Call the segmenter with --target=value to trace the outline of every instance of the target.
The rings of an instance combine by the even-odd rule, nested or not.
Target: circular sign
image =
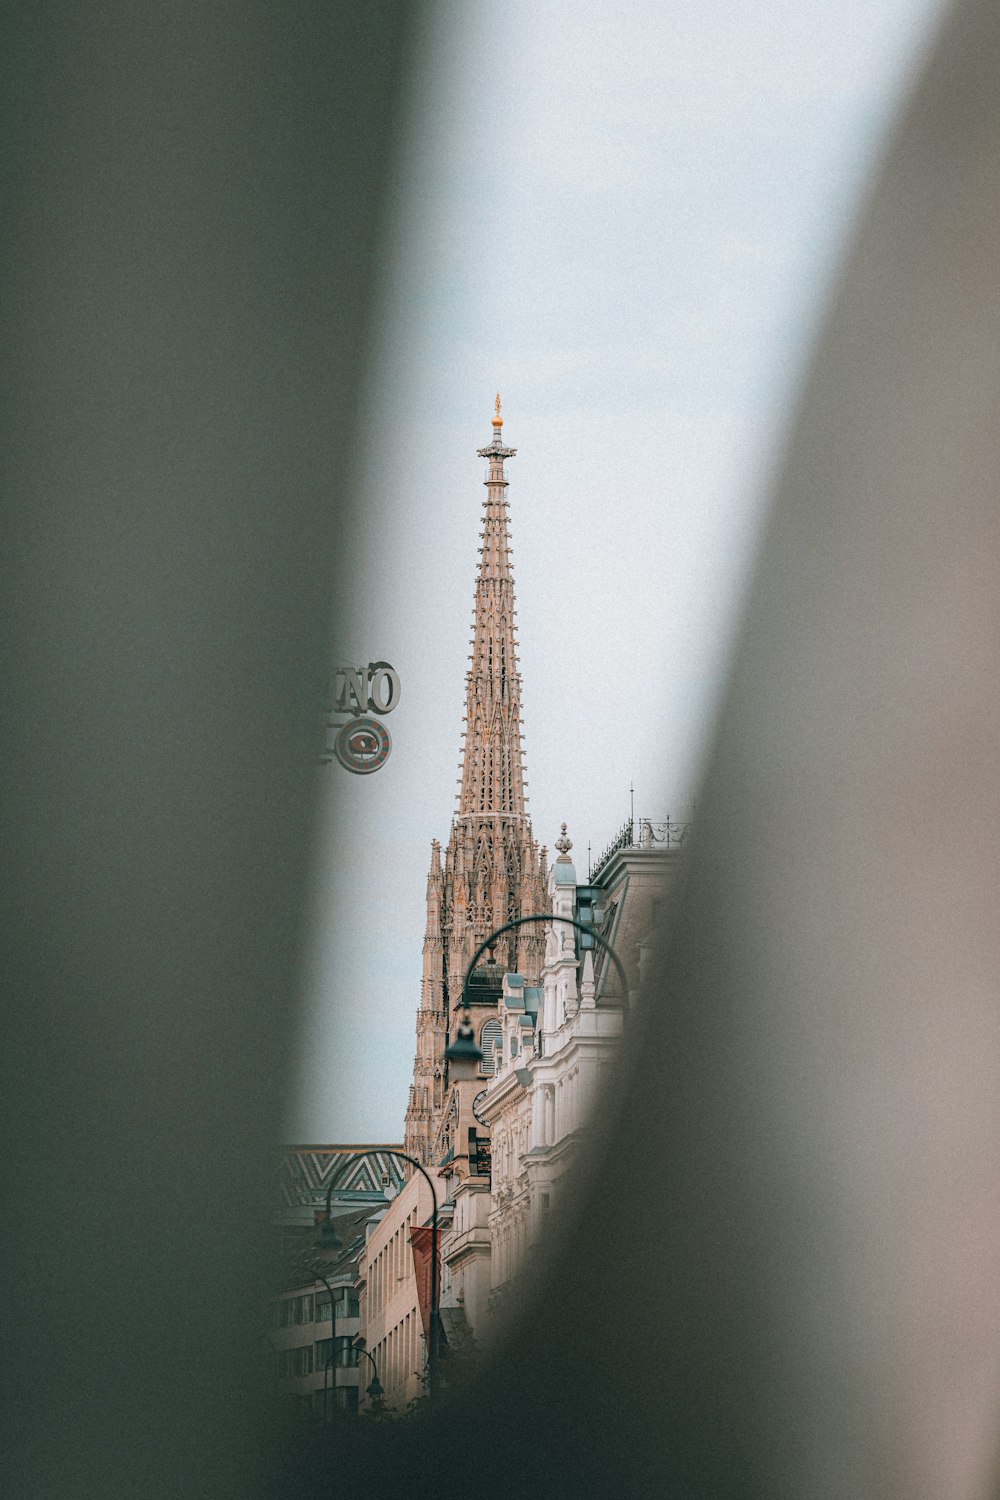
[[[371,717],[366,716],[353,719],[341,727],[335,740],[334,751],[340,763],[348,770],[357,774],[367,774],[378,770],[388,758],[391,748],[389,732],[381,722]]]

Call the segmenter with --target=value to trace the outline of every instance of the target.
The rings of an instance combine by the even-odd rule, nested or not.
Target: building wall
[[[647,845],[625,844],[611,856],[601,870],[595,884],[603,888],[606,917],[604,933],[620,958],[628,976],[630,992],[637,999],[641,977],[642,945],[652,931],[662,929],[678,890],[686,856],[683,846],[663,848]],[[599,952],[596,965],[598,995],[617,995],[621,988],[620,980],[613,965]]]
[[[442,1306],[463,1309],[471,1334],[478,1339],[486,1329],[490,1288],[491,1236],[489,1221],[491,1204],[490,1179],[467,1176],[455,1181],[453,1218],[442,1240]]]
[[[331,1284],[339,1300],[335,1325],[339,1355],[327,1373],[331,1320],[318,1315],[329,1305],[329,1297],[320,1281],[296,1288],[271,1303],[271,1326],[268,1336],[274,1354],[276,1391],[280,1396],[297,1400],[304,1409],[317,1416],[324,1416],[329,1400],[348,1410],[357,1408],[359,1376],[357,1352],[353,1346],[360,1329],[359,1316],[344,1316],[343,1309],[358,1306],[353,1280],[346,1279]]]
[[[427,1224],[431,1219],[432,1199],[429,1187],[419,1172],[414,1174],[382,1215],[372,1223],[359,1263],[359,1329],[366,1351],[374,1357],[387,1406],[399,1411],[410,1401],[423,1395],[426,1350],[409,1229]],[[440,1202],[444,1201],[444,1183],[431,1171]],[[368,1400],[362,1392],[361,1406]],[[370,1366],[363,1360],[369,1375]]]

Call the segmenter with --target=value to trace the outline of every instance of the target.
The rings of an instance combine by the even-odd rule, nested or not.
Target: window
[[[279,1305],[277,1313],[276,1327],[287,1327],[312,1322],[314,1318],[314,1298],[312,1293],[284,1299]]]
[[[351,1336],[337,1336],[336,1343],[336,1353],[333,1365],[338,1368],[352,1368],[357,1366],[359,1355]],[[315,1342],[315,1362],[314,1367],[317,1372],[325,1371],[331,1355],[331,1339],[323,1339]]]
[[[495,1018],[491,1018],[485,1022],[480,1035],[480,1044],[483,1055],[480,1067],[480,1071],[483,1076],[492,1076],[496,1071],[497,1063],[501,1054],[502,1044],[502,1033],[499,1021]]]
[[[358,1292],[352,1288],[335,1289],[335,1310],[338,1323],[341,1319],[359,1316],[360,1309]],[[315,1322],[330,1322],[330,1298],[328,1293],[316,1294],[315,1303]]]
[[[313,1373],[313,1347],[311,1343],[278,1352],[277,1365],[279,1376],[287,1378],[299,1377]]]

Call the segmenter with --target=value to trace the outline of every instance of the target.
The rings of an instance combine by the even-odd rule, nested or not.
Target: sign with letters
[[[347,770],[355,774],[370,774],[384,765],[391,751],[391,738],[380,717],[389,714],[398,703],[400,690],[399,676],[389,662],[378,660],[363,666],[341,666],[336,672],[332,708],[326,727],[335,733],[332,745],[328,745],[323,759],[328,762],[334,758]]]
[[[336,673],[334,713],[350,715],[370,713],[389,714],[398,702],[400,687],[398,674],[387,661],[370,662],[367,667],[340,667]]]

